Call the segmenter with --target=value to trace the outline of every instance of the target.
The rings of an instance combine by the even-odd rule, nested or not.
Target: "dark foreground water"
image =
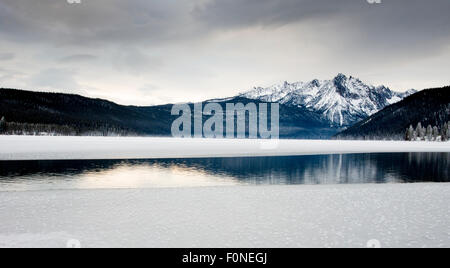
[[[19,190],[66,189],[115,188],[177,187],[235,185],[285,185],[308,184],[339,184],[384,183],[439,182],[450,182],[450,153],[390,153],[386,154],[315,155],[311,156],[236,158],[169,159],[153,160],[105,160],[73,161],[0,161],[0,191]]]

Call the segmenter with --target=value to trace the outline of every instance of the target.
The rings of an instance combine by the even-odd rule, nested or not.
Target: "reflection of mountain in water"
[[[280,157],[240,158],[233,158],[170,160],[166,160],[166,165],[177,164],[192,168],[201,169],[216,174],[221,174],[237,178],[250,183],[261,184],[324,184],[347,183],[373,183],[396,182],[420,182],[424,181],[439,182],[449,181],[448,166],[450,162],[450,154],[446,153],[398,153],[394,154],[361,154],[339,155],[327,155]]]
[[[181,159],[146,160],[105,160],[83,161],[16,161],[0,162],[0,180],[8,180],[12,178],[23,179],[31,178],[36,175],[56,178],[61,176],[66,178],[73,177],[87,173],[99,173],[125,166],[134,167],[144,167],[164,169],[176,168],[184,170],[203,172],[219,178],[226,177],[232,177],[249,184],[325,184],[348,183],[374,183],[397,182],[448,182],[450,177],[449,171],[450,153],[396,153],[394,154],[364,154],[275,157],[227,158]]]

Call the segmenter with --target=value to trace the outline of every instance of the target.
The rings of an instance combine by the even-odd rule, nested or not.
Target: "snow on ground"
[[[24,192],[0,192],[0,247],[64,247],[68,244],[84,247],[278,247],[366,247],[368,241],[378,240],[382,247],[450,247],[450,204],[448,200],[450,193],[450,184],[382,184],[375,185],[297,186],[247,186],[149,189],[28,191]]]
[[[435,142],[410,142],[388,141],[341,141],[319,140],[252,140],[222,139],[190,139],[127,137],[64,137],[32,136],[0,136],[0,160],[45,160],[68,159],[135,159],[168,158],[213,157],[244,156],[275,156],[327,154],[403,152],[450,152],[450,142],[443,143]]]

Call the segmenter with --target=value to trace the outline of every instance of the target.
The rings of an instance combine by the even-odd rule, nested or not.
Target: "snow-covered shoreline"
[[[127,137],[59,137],[37,136],[0,136],[0,160],[52,160],[107,159],[139,159],[172,158],[224,157],[273,156],[309,155],[324,154],[373,153],[418,152],[450,152],[450,142],[412,142],[390,141],[354,141],[320,140],[248,140],[226,139],[187,139],[165,138]]]
[[[366,247],[369,240],[379,240],[381,247],[450,247],[450,205],[448,201],[450,194],[450,184],[373,184],[367,185],[299,186],[246,186],[148,189],[27,191],[23,192],[0,192],[0,247],[65,247],[69,240],[79,242],[84,247],[247,247],[253,248],[278,247]]]

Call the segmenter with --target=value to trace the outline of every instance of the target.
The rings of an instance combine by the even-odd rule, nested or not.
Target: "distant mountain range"
[[[423,127],[432,126],[442,127],[445,123],[450,121],[450,87],[444,87],[425,90],[419,92],[395,104],[389,106],[384,109],[336,135],[335,137],[339,139],[373,139],[386,138],[403,139],[407,128],[411,125],[415,128],[419,122]]]
[[[375,113],[387,106],[395,103],[412,94],[417,92],[414,90],[410,90],[404,93],[395,92],[384,86],[375,87],[364,83],[360,80],[351,76],[349,77],[339,73],[334,79],[321,81],[317,80],[313,80],[309,82],[302,82],[290,83],[286,82],[266,88],[258,87],[239,95],[246,98],[269,102],[279,102],[286,105],[305,108],[310,111],[318,114],[329,122],[330,127],[349,127]]]
[[[9,132],[18,134],[38,132],[39,133],[54,132],[65,135],[130,135],[153,136],[171,136],[171,124],[178,116],[171,116],[171,104],[147,107],[125,106],[101,99],[93,99],[69,94],[36,92],[10,89],[0,89],[0,117],[4,116],[7,122],[15,122],[9,124],[10,128]],[[330,137],[339,131],[339,129],[330,127],[327,121],[316,114],[304,108],[280,105],[280,138],[303,138],[310,139],[314,138],[325,139]],[[260,101],[237,97],[221,100],[213,100],[225,107],[227,103],[241,103],[246,104],[250,102],[259,103]],[[193,111],[193,103],[190,107]],[[205,120],[209,117],[204,115]]]
[[[356,78],[340,74],[331,80],[290,83],[286,82],[266,88],[255,88],[233,97],[222,99],[204,101],[220,103],[224,108],[226,103],[273,102],[280,102],[280,138],[321,139],[327,139],[340,132],[365,119],[386,107],[397,102],[416,92],[412,90],[404,93],[395,92],[384,86],[375,87],[364,83]],[[0,117],[5,116],[7,122],[16,122],[15,129],[22,128],[32,129],[37,128],[52,131],[59,126],[64,126],[63,134],[78,135],[116,135],[170,136],[172,122],[178,117],[171,115],[172,104],[146,107],[128,106],[119,105],[106,100],[86,98],[81,96],[68,94],[35,92],[11,89],[0,89]]]

